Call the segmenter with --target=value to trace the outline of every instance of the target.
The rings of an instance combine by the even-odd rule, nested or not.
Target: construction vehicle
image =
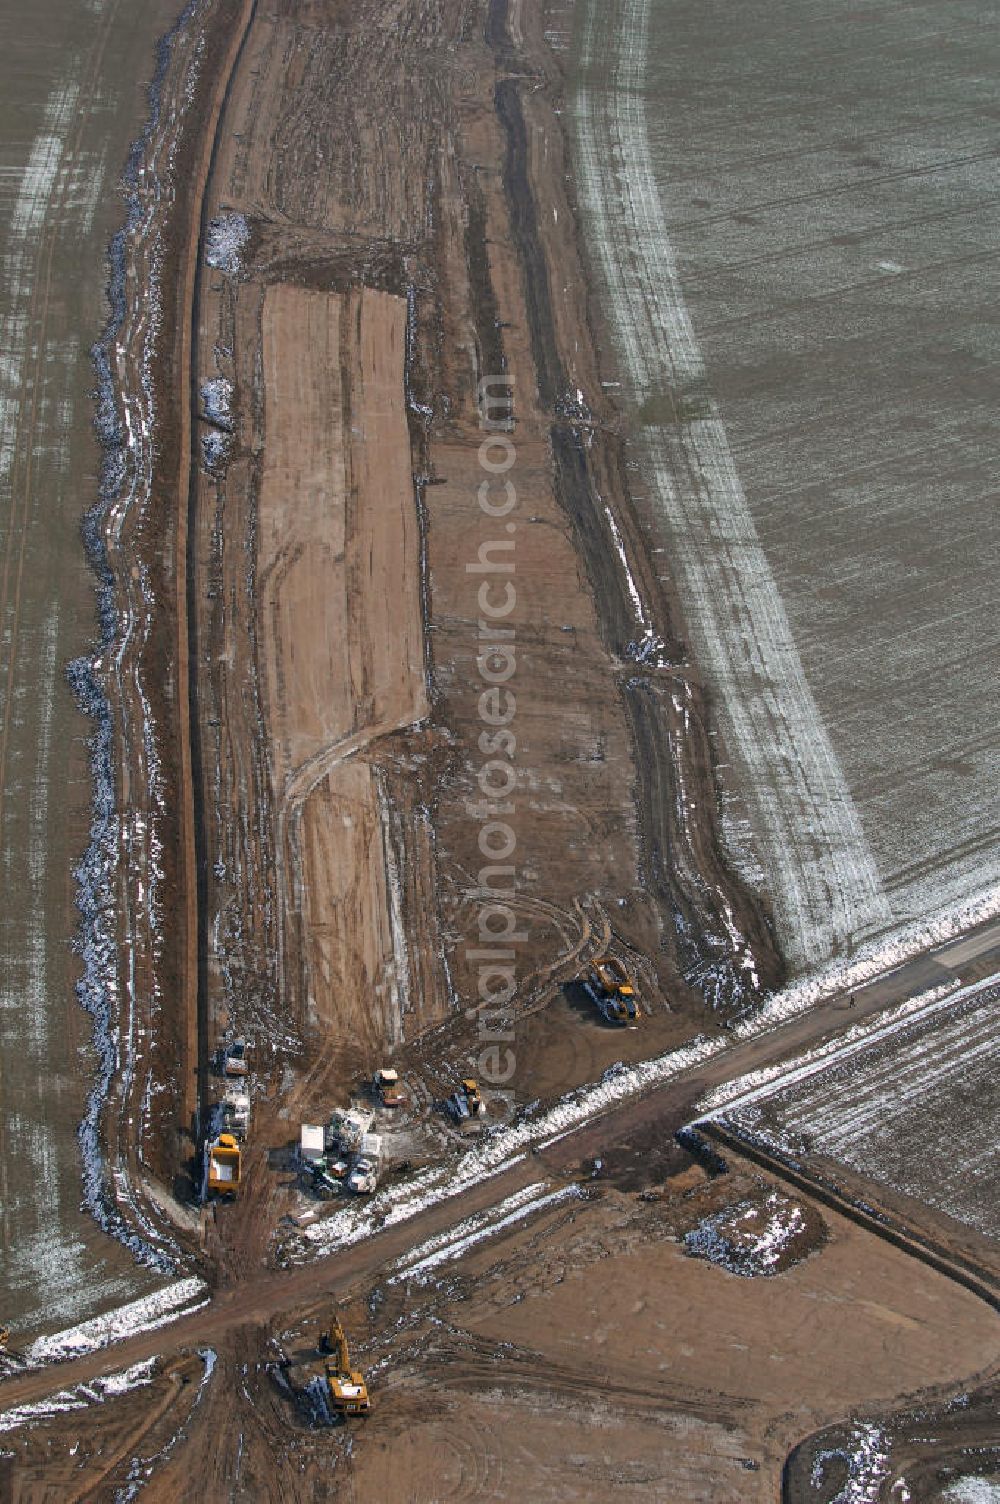
[[[398,1073],[395,1069],[383,1068],[375,1072],[372,1083],[373,1094],[382,1105],[388,1108],[406,1105],[408,1101],[408,1095],[400,1080]]]
[[[360,1372],[351,1368],[349,1352],[345,1334],[338,1315],[333,1314],[330,1325],[321,1342],[321,1350],[329,1354],[324,1368],[328,1389],[328,1402],[335,1413],[342,1415],[365,1415],[370,1413],[371,1406],[364,1377]]]
[[[326,1135],[322,1125],[302,1124],[300,1130],[300,1140],[298,1153],[300,1162],[304,1164],[313,1164],[325,1161],[326,1145]]]
[[[378,1181],[378,1173],[376,1164],[371,1160],[361,1156],[355,1163],[347,1179],[347,1184],[350,1190],[357,1194],[370,1194],[375,1191]]]
[[[618,958],[608,953],[593,959],[591,966],[593,980],[606,991],[613,992],[624,986],[630,986],[630,978],[625,968]]]
[[[582,984],[595,1002],[606,1021],[623,1025],[635,1023],[639,1016],[637,998],[626,969],[616,957],[604,954],[592,962],[590,979]]]
[[[221,1114],[222,1128],[240,1141],[245,1141],[248,1135],[250,1119],[250,1100],[249,1095],[237,1088],[230,1088],[225,1094],[221,1103]]]
[[[358,1155],[347,1178],[348,1189],[358,1194],[371,1194],[376,1190],[382,1165],[382,1140],[380,1135],[368,1133],[364,1135],[360,1143]]]
[[[224,1076],[231,1078],[244,1078],[248,1073],[248,1063],[246,1041],[241,1037],[233,1040],[222,1048],[222,1068]]]
[[[480,1089],[476,1080],[468,1078],[462,1081],[460,1089],[466,1100],[469,1110],[470,1116],[475,1117],[482,1115],[484,1108],[484,1104]]]
[[[220,1132],[214,1141],[206,1145],[207,1173],[207,1190],[218,1194],[235,1195],[241,1184],[241,1151],[237,1140],[231,1133]]]
[[[335,1172],[335,1167],[328,1167],[321,1161],[309,1164],[307,1168],[310,1179],[310,1187],[315,1195],[322,1199],[329,1199],[342,1193],[342,1187],[340,1178]],[[344,1175],[348,1168],[346,1162],[340,1162]]]
[[[451,1117],[458,1123],[481,1116],[484,1110],[484,1102],[477,1082],[470,1078],[462,1081],[459,1087],[447,1100],[445,1107]]]
[[[350,1109],[335,1112],[326,1131],[326,1148],[347,1155],[360,1152],[362,1139],[371,1129],[375,1119],[373,1112]]]

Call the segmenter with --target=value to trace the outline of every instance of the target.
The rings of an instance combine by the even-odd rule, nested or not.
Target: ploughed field
[[[999,1234],[996,1191],[1000,1166],[1000,1095],[995,1067],[1000,1030],[997,986],[981,985],[965,989],[956,1001],[946,999],[909,1022],[905,1017],[867,1043],[861,1030],[857,1048],[847,1049],[825,1067],[791,1064],[787,1078],[750,1105],[736,1107],[726,1118],[736,1129],[773,1146],[797,1161],[820,1159],[846,1166],[880,1185],[927,1204],[993,1239]]]
[[[97,1119],[91,1094],[101,1062],[92,1046],[93,1028],[74,991],[82,966],[69,945],[85,911],[88,942],[100,905],[96,887],[108,871],[108,852],[93,854],[77,888],[73,871],[87,849],[93,809],[86,739],[93,727],[75,706],[65,667],[90,649],[96,633],[94,581],[80,542],[82,513],[97,502],[100,449],[93,432],[95,375],[90,351],[106,317],[107,245],[122,219],[119,176],[148,107],[147,90],[155,41],[175,18],[170,4],[74,6],[59,0],[42,0],[28,8],[7,9],[0,72],[0,883],[0,1239],[3,1273],[3,1321],[18,1330],[65,1325],[147,1290],[156,1277],[102,1232],[93,1212],[101,1209],[92,1173],[82,1188],[80,1121]],[[101,1001],[93,945],[88,954],[88,1001]],[[112,863],[130,834],[125,827],[111,835]],[[87,1169],[95,1170],[92,1136],[87,1138]]]
[[[577,16],[569,108],[584,232],[619,373],[636,424],[650,538],[676,576],[698,659],[716,699],[735,842],[745,850],[751,835],[791,963],[802,968],[847,953],[862,940],[960,911],[995,885],[1000,846],[995,586],[998,537],[995,479],[1000,435],[992,288],[997,227],[995,81],[998,43],[992,8],[795,3],[701,4],[680,0],[590,0]]]

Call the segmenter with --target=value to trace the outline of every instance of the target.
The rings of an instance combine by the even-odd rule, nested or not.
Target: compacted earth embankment
[[[460,1067],[495,1077],[514,1102],[590,1078],[623,1052],[622,1038],[588,1035],[560,989],[609,946],[636,976],[647,1020],[623,1051],[645,1055],[746,1010],[783,972],[765,913],[720,858],[708,710],[677,613],[648,557],[629,492],[624,435],[600,377],[560,129],[560,76],[538,18],[464,4],[259,7],[223,1],[191,8],[165,60],[164,100],[138,166],[138,205],[123,243],[122,327],[113,350],[124,480],[101,519],[127,628],[120,672],[122,791],[150,809],[143,845],[124,854],[125,986],[133,1047],[131,1131],[147,1165],[183,1193],[197,1181],[197,1146],[216,1087],[209,1064],[220,1037],[246,1034],[263,1114],[317,1112],[393,1050],[428,1104]]]
[[[489,932],[514,927],[511,1022],[549,1001],[595,949],[616,946],[639,974],[655,1030],[742,1010],[781,973],[765,918],[719,860],[705,705],[677,618],[654,577],[633,517],[617,420],[606,400],[586,319],[586,283],[577,248],[558,125],[558,76],[533,20],[514,44],[500,14],[450,6],[404,7],[391,20],[359,6],[255,17],[230,86],[202,216],[210,261],[198,271],[193,386],[200,419],[191,472],[190,631],[197,643],[195,807],[201,809],[203,969],[199,1001],[210,1037],[227,1026],[256,1035],[264,1059],[325,1043],[323,1067],[308,1089],[329,1091],[441,1024],[435,1049],[477,1051],[480,955]],[[513,918],[480,913],[488,897],[499,898]]]

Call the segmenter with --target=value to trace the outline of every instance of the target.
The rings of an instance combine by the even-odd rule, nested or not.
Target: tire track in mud
[[[630,730],[636,770],[635,802],[646,852],[647,880],[664,913],[664,943],[674,951],[682,976],[710,1005],[729,1015],[744,1012],[762,992],[779,987],[785,972],[770,925],[757,900],[726,866],[716,831],[719,810],[704,697],[689,669],[669,606],[654,573],[629,503],[622,441],[595,421],[582,392],[573,392],[560,356],[550,292],[550,271],[538,231],[537,208],[531,175],[521,79],[507,78],[496,84],[496,111],[506,134],[505,191],[520,263],[540,400],[549,415],[556,492],[570,522],[592,591],[604,641],[618,665],[618,687]]]
[[[196,351],[200,318],[204,244],[209,220],[207,190],[219,148],[220,132],[236,71],[244,51],[257,8],[257,0],[243,0],[203,131],[203,146],[192,189],[192,209],[180,298],[181,342],[179,364],[180,415],[179,490],[177,505],[177,646],[180,776],[183,863],[181,884],[186,915],[181,991],[188,1032],[189,1069],[185,1072],[187,1110],[193,1121],[196,1142],[208,1098],[209,1043],[208,1028],[208,951],[209,941],[207,839],[205,824],[201,738],[198,710],[197,507],[197,451],[191,436],[200,405]],[[196,1086],[192,1092],[191,1065],[196,1071]]]

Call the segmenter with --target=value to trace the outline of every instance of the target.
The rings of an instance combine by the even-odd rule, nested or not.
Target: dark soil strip
[[[468,215],[465,236],[466,258],[470,283],[470,294],[477,341],[480,379],[502,376],[508,368],[500,327],[499,312],[490,273],[487,244],[485,199],[479,183],[474,175],[467,175],[465,183]]]
[[[517,255],[523,274],[523,283],[541,406],[553,412],[557,399],[567,390],[567,379],[557,352],[555,328],[549,295],[548,272],[543,248],[538,233],[535,207],[528,172],[527,136],[521,101],[521,82],[509,78],[496,84],[495,101],[498,118],[506,134],[507,146],[503,177]]]
[[[199,646],[198,618],[200,582],[197,565],[198,530],[197,525],[198,473],[201,458],[199,445],[193,440],[191,446],[186,549],[186,595],[188,651],[188,708],[196,882],[197,964],[198,1121],[195,1126],[196,1141],[208,1115],[210,1047],[208,1020],[208,966],[209,944],[208,892],[208,836],[205,820],[203,752],[198,704]],[[240,67],[257,13],[257,0],[253,0],[243,35],[228,76],[214,134],[200,210],[199,252],[195,264],[191,317],[190,399],[193,433],[200,405],[197,355],[204,259],[203,252],[210,216],[208,186],[214,177],[222,128],[231,98],[233,82]]]

